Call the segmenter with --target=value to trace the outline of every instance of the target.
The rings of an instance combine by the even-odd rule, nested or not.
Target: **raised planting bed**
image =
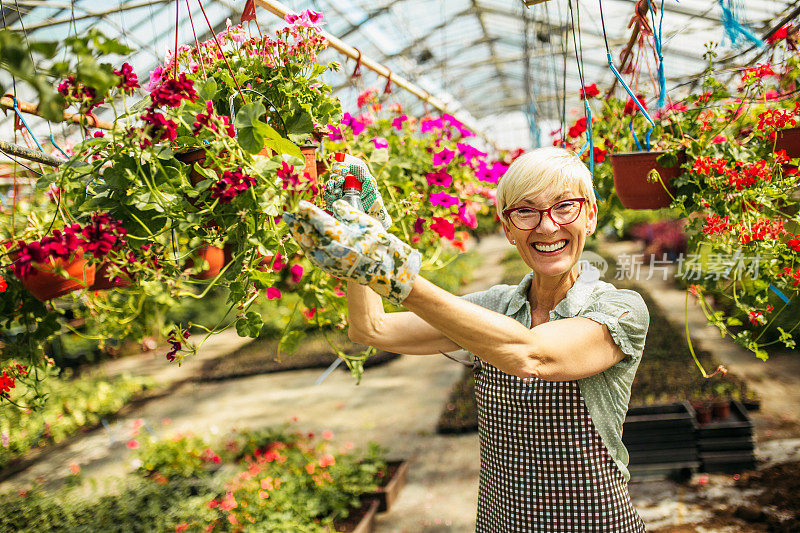
[[[352,510],[348,518],[335,521],[335,531],[341,533],[372,533],[375,528],[375,517],[379,509],[379,501],[373,498],[365,498],[362,500],[363,504],[359,509]]]
[[[401,490],[406,485],[408,466],[408,462],[403,460],[396,461],[388,461],[386,471],[382,472],[382,480],[378,490],[365,494],[362,498],[369,499],[375,499],[378,503],[378,512],[383,512],[388,511],[396,500]]]
[[[656,477],[673,477],[682,478],[687,477],[700,467],[695,438],[696,425],[692,408],[685,401],[671,404],[634,407],[629,409],[623,428],[623,441],[630,454],[629,468],[632,479],[640,479]]]
[[[728,418],[713,420],[703,424],[698,424],[696,436],[702,471],[712,473],[738,473],[745,470],[751,470],[755,468],[755,462],[753,436],[753,425],[746,408],[739,401],[731,401]]]
[[[302,342],[296,353],[290,355],[278,354],[278,341],[273,339],[258,339],[240,348],[233,353],[222,358],[209,361],[201,371],[197,381],[217,381],[262,374],[294,370],[318,368],[323,370],[338,358],[322,335],[311,335]],[[379,352],[366,360],[363,367],[367,368],[385,363],[398,358],[399,354],[387,352]],[[347,353],[357,353],[362,348],[336,336],[333,341]],[[339,368],[347,371],[347,365],[341,364]]]

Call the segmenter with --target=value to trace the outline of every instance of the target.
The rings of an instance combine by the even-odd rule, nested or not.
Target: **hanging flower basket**
[[[46,301],[92,285],[95,280],[95,267],[83,258],[83,252],[77,251],[71,261],[66,261],[62,259],[57,259],[48,264],[36,264],[34,271],[21,280],[26,289],[39,301]],[[66,271],[68,277],[61,276],[56,270],[62,268]]]
[[[651,170],[657,170],[665,184],[670,190],[670,194],[674,191],[670,185],[670,181],[683,173],[681,166],[686,160],[685,150],[680,150],[677,154],[678,163],[671,167],[664,167],[657,163],[657,159],[667,152],[660,151],[619,153],[610,155],[616,192],[623,206],[629,209],[657,209],[667,207],[672,203],[670,196],[659,181],[653,182],[647,180]]]
[[[122,288],[131,286],[131,281],[129,277],[123,274],[115,276],[109,273],[110,263],[104,262],[96,270],[94,281],[89,287],[89,290],[107,290],[115,288]]]
[[[777,134],[775,146],[775,151],[785,150],[788,157],[793,159],[800,157],[800,128],[796,127],[778,131]]]

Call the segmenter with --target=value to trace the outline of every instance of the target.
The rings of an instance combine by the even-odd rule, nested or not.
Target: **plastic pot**
[[[304,172],[307,172],[310,178],[316,183],[318,176],[318,170],[316,156],[317,145],[313,144],[300,145],[305,163]]]
[[[670,192],[674,195],[674,189],[670,186],[670,181],[684,172],[681,166],[686,160],[685,150],[677,152],[678,161],[675,166],[667,168],[658,164],[656,159],[667,152],[660,151],[619,153],[610,155],[616,193],[624,207],[630,209],[655,209],[667,207],[672,203],[670,196],[659,181],[653,182],[648,181],[648,176],[651,170],[657,170]]]
[[[777,134],[775,146],[775,151],[781,150],[785,150],[788,157],[793,159],[800,157],[800,127],[794,127],[778,131]]]
[[[50,263],[34,265],[34,272],[22,279],[22,283],[29,292],[40,301],[47,301],[69,293],[70,292],[90,286],[94,283],[96,267],[83,258],[83,253],[79,251],[74,256],[70,262],[62,259],[57,259]],[[68,278],[56,272],[56,268],[65,268]]]
[[[204,260],[208,263],[208,267],[201,271],[192,275],[193,278],[203,280],[211,279],[217,276],[225,265],[225,252],[223,248],[216,247],[208,245],[204,245],[199,248],[197,253],[197,257]],[[190,259],[187,263],[188,268],[194,267],[194,261]]]

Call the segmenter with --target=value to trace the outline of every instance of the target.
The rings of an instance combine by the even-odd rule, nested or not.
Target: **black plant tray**
[[[745,470],[753,470],[756,466],[756,461],[752,450],[750,451],[728,452],[708,452],[700,453],[701,468],[703,472],[714,473],[728,473],[730,474],[739,473]]]
[[[740,402],[733,400],[730,406],[730,414],[727,419],[717,420],[713,420],[704,424],[698,425],[697,436],[698,440],[703,440],[711,438],[723,438],[746,437],[752,436],[752,422],[747,411]]]
[[[739,437],[711,438],[701,438],[697,440],[698,452],[729,452],[743,451],[752,452],[754,448],[754,443],[751,436],[743,436]]]
[[[684,402],[651,406],[630,407],[623,426],[623,433],[649,432],[653,428],[682,430],[695,427],[694,412],[690,405]]]
[[[693,462],[698,460],[698,454],[693,442],[686,447],[677,449],[653,449],[645,451],[630,452],[630,464],[635,465],[643,465],[656,464]]]

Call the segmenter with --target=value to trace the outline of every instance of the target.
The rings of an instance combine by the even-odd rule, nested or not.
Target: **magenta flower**
[[[245,174],[241,168],[238,168],[233,172],[226,170],[223,174],[219,181],[211,186],[211,198],[218,199],[223,203],[228,203],[240,193],[245,191],[256,184],[255,178]]]
[[[352,116],[349,112],[345,112],[341,121],[341,124],[348,127],[352,130],[354,136],[356,136],[363,132],[366,127],[365,123],[360,119],[363,117],[356,117]]]
[[[465,143],[457,143],[457,147],[459,152],[464,156],[465,162],[460,164],[463,166],[472,165],[473,159],[477,157],[478,158],[485,157],[489,154],[483,152],[470,145]]]
[[[438,171],[426,174],[426,178],[428,182],[429,186],[436,186],[449,187],[452,183],[453,179],[451,175],[444,169],[437,170]]]
[[[414,228],[415,233],[420,234],[424,233],[424,228],[426,221],[425,219],[419,217],[415,220],[413,230]]]
[[[382,137],[374,137],[372,140],[373,144],[376,149],[387,148],[389,144],[387,139],[386,139]]]
[[[149,135],[152,140],[156,142],[161,140],[168,141],[174,140],[177,136],[177,124],[170,119],[166,119],[164,115],[149,107],[145,114],[140,117],[145,123],[149,125]],[[150,141],[145,141],[146,145]]]
[[[281,168],[277,170],[277,175],[282,181],[282,187],[284,190],[288,188],[295,188],[299,184],[300,178],[299,173],[295,172],[295,167],[283,160]]]
[[[270,287],[266,289],[266,293],[267,299],[271,300],[274,299],[280,299],[282,296],[281,290],[275,287]]]
[[[327,125],[328,133],[328,140],[335,141],[342,140],[342,136],[341,129],[337,126],[329,124]]]
[[[303,275],[304,271],[303,266],[296,264],[290,267],[290,272],[292,279],[294,283],[299,283]]]
[[[114,74],[120,77],[120,81],[116,87],[125,92],[127,91],[131,91],[136,88],[140,87],[136,74],[133,71],[132,67],[128,62],[124,62],[120,70],[113,69]]]
[[[434,206],[439,205],[448,208],[458,204],[458,198],[444,192],[430,194],[429,198],[429,202]]]
[[[145,86],[145,91],[152,92],[159,86],[163,80],[165,76],[165,72],[162,66],[159,66],[149,73],[150,82]]]
[[[170,78],[164,81],[155,88],[150,94],[153,107],[160,107],[164,106],[171,107],[177,107],[183,99],[190,100],[194,100],[198,97],[193,87],[194,81],[186,78],[185,73],[181,73],[178,79]]]
[[[396,130],[401,131],[403,128],[403,124],[408,120],[408,116],[404,114],[397,117],[392,120],[392,125]]]
[[[451,162],[455,154],[455,151],[444,148],[439,152],[435,153],[433,157],[433,166],[436,167],[441,166],[445,166]]]
[[[443,121],[441,117],[436,119],[432,118],[421,119],[420,128],[421,133],[425,133],[434,129],[443,129],[444,127]]]

